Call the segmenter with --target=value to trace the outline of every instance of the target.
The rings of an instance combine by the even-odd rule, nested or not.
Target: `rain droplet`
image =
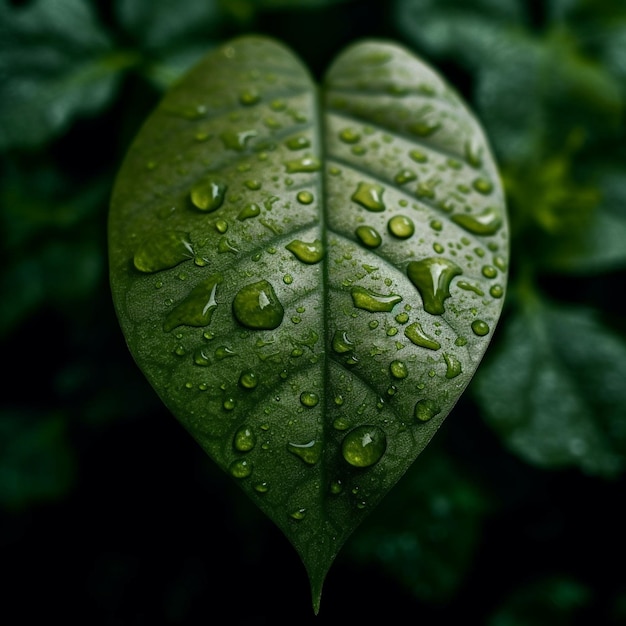
[[[389,369],[391,374],[394,378],[400,379],[405,379],[408,375],[408,370],[405,363],[399,360],[395,360],[390,363]]]
[[[288,139],[284,144],[291,150],[298,150],[306,148],[310,146],[310,142],[309,139],[301,135],[299,135]]]
[[[231,475],[236,478],[241,479],[248,477],[252,474],[252,464],[248,460],[244,459],[237,459],[230,464],[229,469]]]
[[[220,136],[225,148],[241,152],[245,150],[248,141],[257,135],[257,131],[252,129],[249,130],[239,131],[228,130],[223,132]]]
[[[445,299],[450,297],[449,287],[453,278],[463,272],[455,263],[447,259],[439,257],[430,257],[422,260],[410,262],[407,267],[407,276],[419,291],[424,303],[424,308],[428,313],[439,315],[445,312],[443,304]]]
[[[379,462],[386,450],[387,442],[385,432],[379,427],[375,425],[363,425],[355,428],[345,435],[342,444],[342,454],[347,463],[355,467],[360,468],[369,467]]]
[[[418,150],[413,150],[409,152],[409,157],[414,161],[418,163],[425,163],[429,160],[428,159],[427,155],[422,152]]]
[[[285,163],[286,171],[288,173],[294,173],[313,172],[317,171],[321,168],[321,164],[318,158],[310,156],[307,156],[300,159],[292,160]]]
[[[302,392],[300,396],[300,401],[305,407],[311,408],[315,407],[319,402],[319,397],[316,393],[312,392]]]
[[[490,278],[491,279],[497,277],[498,273],[496,268],[490,265],[486,265],[482,267],[482,273],[486,278]]]
[[[473,332],[478,336],[484,336],[489,333],[490,329],[487,323],[482,320],[478,319],[472,321],[471,326]]]
[[[136,269],[145,273],[151,273],[171,268],[188,259],[193,258],[194,254],[189,239],[189,235],[182,231],[166,231],[148,238],[136,250],[133,261]]]
[[[368,248],[375,248],[381,245],[382,239],[380,235],[373,227],[365,225],[361,225],[356,229],[355,233],[357,237],[364,246]]]
[[[459,375],[462,371],[462,367],[460,362],[454,355],[444,354],[443,353],[443,357],[446,363],[447,369],[446,374],[446,378],[450,379],[454,378]]]
[[[338,353],[345,353],[349,352],[353,350],[353,344],[347,336],[346,332],[337,330],[333,335],[332,344],[333,350]]]
[[[302,204],[307,205],[312,203],[314,199],[314,197],[312,193],[303,190],[303,191],[298,192],[297,196],[296,196],[299,203]]]
[[[303,520],[306,516],[306,509],[304,508],[300,508],[290,513],[290,517],[295,520],[299,521]]]
[[[384,211],[386,207],[382,199],[382,196],[385,189],[381,184],[361,182],[358,185],[356,190],[350,198],[366,209],[373,212],[379,212]]]
[[[258,383],[258,378],[256,374],[252,371],[243,371],[240,375],[239,379],[239,383],[242,388],[249,390],[255,389]]]
[[[412,171],[407,169],[404,169],[397,173],[394,179],[396,183],[401,185],[415,180],[417,175]]]
[[[353,144],[359,142],[361,138],[361,135],[355,129],[351,128],[345,128],[339,132],[339,138],[344,142],[349,144]]]
[[[217,179],[209,178],[201,181],[192,188],[190,193],[190,197],[193,204],[197,209],[206,212],[212,212],[218,209],[222,204],[224,200],[226,189],[226,185]]]
[[[501,298],[503,295],[504,291],[501,285],[492,285],[489,292],[492,297],[497,298]]]
[[[259,205],[255,203],[248,204],[241,210],[237,216],[237,219],[240,221],[258,216],[260,213],[261,209]]]
[[[376,293],[362,287],[354,286],[351,291],[352,300],[355,307],[372,312],[389,312],[393,309],[395,305],[402,301],[402,297],[396,294],[385,295]]]
[[[167,332],[181,325],[185,325],[197,327],[206,326],[210,323],[213,312],[217,306],[216,297],[217,286],[223,281],[221,275],[212,275],[198,284],[184,300],[180,303],[167,315],[163,328]]]
[[[238,291],[233,302],[233,311],[236,318],[241,324],[249,328],[259,330],[269,330],[277,328],[283,320],[284,310],[271,284],[265,279],[245,286]]]
[[[288,451],[297,456],[308,465],[313,465],[317,463],[321,457],[322,447],[322,442],[320,441],[313,440],[304,444],[297,444],[289,442],[287,446]]]
[[[433,400],[425,399],[421,399],[416,403],[414,411],[415,419],[419,422],[427,422],[440,412],[441,410],[437,404]]]
[[[478,235],[493,235],[498,231],[502,224],[502,219],[500,213],[493,208],[488,207],[481,213],[477,215],[461,214],[452,215],[450,219],[457,224],[469,232]]]
[[[256,437],[250,427],[243,425],[236,432],[233,439],[233,447],[238,451],[243,452],[247,452],[253,449],[256,444]]]
[[[493,184],[488,179],[482,178],[478,178],[473,181],[472,185],[475,190],[482,194],[486,195],[490,194],[493,190]]]
[[[293,253],[296,258],[304,263],[313,264],[320,262],[324,255],[323,243],[318,239],[317,239],[312,242],[304,242],[300,240],[295,240],[286,245],[286,249]]]
[[[409,218],[403,215],[396,215],[388,221],[388,231],[394,236],[400,239],[405,239],[411,237],[414,233],[415,229],[413,221]]]

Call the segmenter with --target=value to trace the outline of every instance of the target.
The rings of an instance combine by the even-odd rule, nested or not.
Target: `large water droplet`
[[[360,182],[358,185],[356,190],[350,198],[366,209],[373,212],[379,212],[384,211],[386,207],[382,199],[382,196],[385,189],[382,185],[375,183]]]
[[[407,274],[409,278],[419,291],[424,303],[424,308],[428,313],[439,315],[445,312],[443,303],[446,298],[450,297],[449,287],[453,278],[462,273],[461,268],[451,261],[440,257],[430,257],[422,260],[410,262],[407,267]]]
[[[317,463],[321,457],[322,447],[322,442],[320,441],[313,440],[304,444],[287,443],[287,447],[288,451],[300,458],[308,465],[313,465]]]
[[[348,433],[344,438],[342,444],[342,453],[345,460],[351,465],[358,468],[370,467],[378,462],[386,451],[387,441],[385,433],[381,428],[375,425],[363,425],[355,428]]]
[[[220,180],[212,178],[207,178],[199,182],[191,189],[190,196],[193,205],[199,210],[206,212],[212,212],[218,209],[222,204],[224,200],[226,189],[226,185]]]
[[[356,228],[355,234],[360,241],[365,247],[373,249],[381,245],[382,241],[381,235],[372,227],[366,225],[362,225]]]
[[[477,215],[472,215],[463,213],[452,215],[450,219],[466,230],[477,235],[493,235],[498,231],[502,224],[502,218],[499,212],[495,208],[488,207],[481,213]]]
[[[188,259],[193,258],[194,254],[189,239],[189,235],[182,231],[166,231],[147,238],[136,250],[133,261],[135,268],[142,272],[151,273],[171,268]]]
[[[400,239],[405,239],[411,237],[414,233],[415,229],[413,221],[409,217],[402,215],[396,215],[388,221],[388,231],[394,236]]]
[[[209,325],[213,312],[217,306],[216,295],[217,286],[223,281],[221,275],[212,275],[197,285],[186,298],[171,311],[166,318],[163,328],[167,332],[181,325],[185,325],[197,327]]]
[[[355,307],[366,310],[370,312],[388,312],[392,310],[395,305],[402,301],[402,297],[396,294],[385,295],[376,293],[362,287],[354,286],[351,291],[352,300]]]
[[[406,365],[403,361],[395,360],[390,363],[389,369],[391,374],[394,378],[403,379],[408,376],[408,370]]]
[[[238,291],[233,302],[233,311],[236,318],[242,325],[252,329],[263,330],[270,330],[278,327],[283,320],[284,310],[274,291],[272,285],[265,279],[245,286]]]
[[[295,240],[286,245],[286,249],[293,253],[300,261],[309,264],[315,264],[322,260],[324,253],[323,244],[318,238],[312,242],[306,242],[299,240]]]
[[[461,374],[462,370],[462,366],[460,361],[453,355],[448,354],[444,354],[443,356],[447,367],[446,374],[446,378],[451,379]]]
[[[427,422],[441,411],[440,407],[432,400],[426,399],[421,399],[416,403],[414,411],[415,419],[419,422]]]
[[[478,336],[484,336],[489,333],[490,329],[487,323],[479,319],[477,319],[471,322],[471,327],[474,333]]]

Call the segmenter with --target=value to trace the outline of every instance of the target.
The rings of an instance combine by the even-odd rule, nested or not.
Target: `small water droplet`
[[[319,397],[316,393],[312,392],[302,392],[300,396],[300,402],[305,406],[309,408],[315,407],[319,402]]]
[[[318,239],[317,239],[312,242],[306,242],[299,240],[294,240],[284,247],[288,250],[293,253],[296,258],[304,263],[313,264],[320,262],[324,255],[323,243]]]
[[[268,492],[269,490],[269,485],[266,481],[262,481],[264,482],[258,483],[254,486],[255,491],[260,494],[264,494]]]
[[[334,351],[341,354],[349,352],[353,350],[353,344],[348,337],[345,331],[336,330],[333,336],[332,343],[332,347]]]
[[[250,106],[256,104],[261,101],[261,96],[256,90],[252,89],[248,89],[241,92],[239,96],[239,101],[242,105],[246,106]]]
[[[452,215],[450,219],[457,224],[472,234],[481,235],[493,235],[499,230],[502,224],[502,219],[500,213],[493,208],[488,207],[481,213],[477,215],[472,215],[463,213]]]
[[[377,247],[381,245],[382,239],[380,235],[373,227],[365,225],[361,225],[356,229],[355,233],[357,237],[364,246],[372,249]]]
[[[359,142],[362,136],[354,129],[349,127],[342,129],[339,133],[339,137],[344,143],[353,144]]]
[[[162,270],[171,268],[186,260],[193,258],[194,254],[189,239],[189,235],[182,231],[165,231],[145,239],[135,252],[133,260],[136,269],[145,273],[153,273]]]
[[[417,177],[415,173],[411,170],[403,169],[395,175],[394,179],[396,183],[401,185],[410,182],[414,181]]]
[[[257,131],[252,129],[249,130],[239,131],[228,130],[221,133],[220,137],[225,148],[240,152],[246,150],[246,145],[249,140],[257,135]]]
[[[481,271],[483,275],[487,278],[492,279],[496,277],[497,277],[498,273],[497,269],[494,267],[490,265],[486,265],[482,267]]]
[[[379,212],[384,211],[386,207],[382,199],[382,196],[385,189],[381,184],[361,182],[358,185],[356,190],[351,197],[351,199],[366,209],[373,212]]]
[[[223,281],[221,275],[212,275],[197,285],[184,300],[175,307],[167,316],[163,326],[164,330],[168,332],[181,325],[185,325],[197,327],[206,326],[210,323],[212,315],[217,306],[216,295],[217,286]]]
[[[362,468],[369,467],[379,462],[386,450],[387,442],[385,432],[379,427],[375,425],[363,425],[355,428],[348,432],[344,438],[342,444],[342,454],[347,463],[358,468]]]
[[[306,516],[306,509],[304,508],[300,508],[290,513],[290,517],[295,520],[299,521],[303,520]]]
[[[298,457],[308,465],[313,465],[317,463],[321,457],[322,447],[322,442],[320,441],[313,440],[304,444],[297,444],[289,442],[287,446],[288,451]]]
[[[222,360],[229,357],[235,356],[236,354],[230,347],[226,346],[220,346],[216,348],[214,353],[216,358],[219,360]]]
[[[243,425],[236,432],[233,439],[233,447],[238,451],[243,452],[247,452],[253,449],[256,444],[256,437],[249,426]]]
[[[261,209],[259,205],[255,203],[249,203],[241,210],[237,216],[237,219],[240,221],[258,216],[260,213]]]
[[[489,292],[492,297],[497,298],[501,298],[503,295],[504,291],[502,286],[500,285],[492,285]]]
[[[489,333],[490,329],[487,323],[479,319],[477,319],[471,322],[471,327],[474,333],[478,336],[484,336]]]
[[[414,411],[415,419],[419,422],[423,423],[428,421],[438,414],[441,410],[437,404],[433,400],[425,399],[421,399],[416,403]]]
[[[262,183],[260,180],[256,179],[251,179],[244,181],[244,185],[249,189],[255,191],[256,191],[262,188]]]
[[[460,362],[454,355],[442,354],[447,367],[446,378],[450,379],[454,378],[459,375],[462,371],[462,367]]]
[[[351,291],[352,300],[355,307],[372,312],[389,312],[393,309],[395,305],[402,301],[402,297],[396,294],[379,294],[359,286],[354,286]]]
[[[413,150],[409,152],[409,157],[414,161],[418,163],[426,163],[428,160],[428,156],[424,153],[418,150]]]
[[[400,379],[405,379],[408,375],[408,370],[406,365],[403,361],[395,360],[391,362],[389,367],[391,375],[395,378]]]
[[[266,329],[270,330],[278,327],[283,322],[284,310],[271,284],[265,279],[245,286],[238,291],[233,302],[233,311],[236,318],[241,324],[249,328],[260,330]]]
[[[288,161],[285,165],[287,173],[294,173],[313,172],[318,171],[321,167],[321,163],[318,158],[310,156],[306,156],[299,159]]]
[[[207,178],[196,184],[191,190],[190,195],[191,201],[196,208],[204,212],[212,212],[218,209],[223,203],[227,186],[222,181],[212,178]]]
[[[232,476],[236,478],[241,479],[248,477],[252,474],[252,465],[249,460],[243,459],[237,459],[231,463],[229,467],[229,471]]]
[[[476,178],[472,184],[473,188],[480,193],[486,195],[490,194],[493,190],[493,186],[492,182],[487,179],[483,178]]]
[[[441,126],[439,123],[427,120],[421,120],[410,125],[408,128],[410,132],[420,137],[426,137],[430,136],[436,132]]]
[[[402,215],[396,215],[388,221],[388,231],[394,236],[400,239],[405,239],[411,237],[414,233],[415,229],[413,221],[409,217]]]
[[[404,334],[411,342],[418,346],[433,350],[439,350],[441,346],[439,343],[427,335],[423,330],[419,322],[414,322],[405,329]]]
[[[443,303],[446,298],[450,297],[449,287],[453,278],[463,272],[455,263],[447,259],[439,257],[430,257],[422,260],[410,262],[407,267],[407,276],[419,291],[424,303],[424,308],[428,313],[439,315],[445,312]]]
[[[301,204],[307,205],[312,203],[314,199],[314,197],[312,193],[303,190],[303,191],[298,192],[297,197],[297,201]]]
[[[239,384],[243,389],[251,390],[255,388],[258,384],[258,377],[255,372],[249,370],[241,372],[239,379]]]
[[[309,139],[302,135],[297,135],[299,136],[292,137],[286,140],[285,144],[287,148],[294,151],[306,148],[310,146],[310,142]]]

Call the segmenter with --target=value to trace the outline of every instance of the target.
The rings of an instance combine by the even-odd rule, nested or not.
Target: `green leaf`
[[[39,0],[21,8],[11,8],[6,0],[0,2],[0,114],[0,148],[34,146],[59,135],[75,117],[95,113],[108,103],[114,92],[121,69],[134,62],[134,56],[114,51],[108,37],[98,23],[88,3],[80,0]]]
[[[626,374],[626,345],[621,338],[603,326],[593,312],[536,302],[513,315],[503,327],[499,350],[492,353],[473,382],[472,389],[480,402],[486,420],[503,439],[512,451],[531,464],[544,468],[577,467],[586,473],[608,477],[617,475],[623,470],[626,453],[626,402],[623,392],[623,381]]]
[[[241,37],[210,53],[169,92],[138,134],[119,172],[112,198],[109,227],[111,286],[121,325],[135,359],[166,405],[214,460],[284,532],[302,558],[310,578],[316,613],[326,572],[348,536],[400,478],[431,439],[468,384],[488,344],[500,314],[507,275],[508,228],[498,171],[477,120],[440,76],[404,48],[387,42],[365,41],[350,46],[332,65],[320,91],[298,59],[280,43],[264,37]]]

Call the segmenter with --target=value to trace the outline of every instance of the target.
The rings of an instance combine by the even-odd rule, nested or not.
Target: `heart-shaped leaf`
[[[139,132],[119,173],[113,194],[109,228],[112,291],[121,326],[136,361],[167,406],[209,455],[283,531],[301,556],[308,572],[317,613],[324,577],[344,541],[424,449],[469,382],[489,342],[501,310],[507,274],[508,234],[503,193],[488,144],[476,119],[442,78],[401,46],[368,40],[351,46],[333,64],[320,91],[298,59],[277,41],[255,35],[236,39],[208,55],[169,92]]]

